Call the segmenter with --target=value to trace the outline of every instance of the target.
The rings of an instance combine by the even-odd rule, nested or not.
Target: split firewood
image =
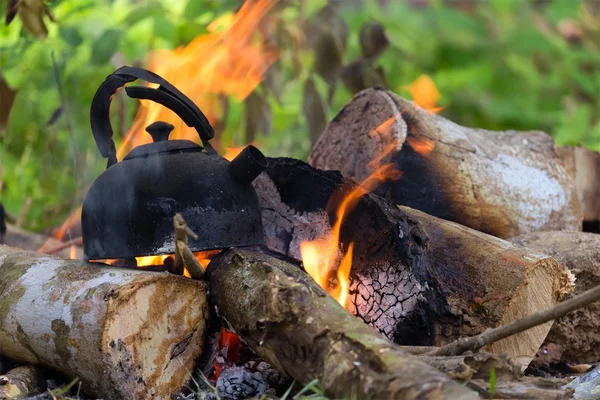
[[[553,258],[452,222],[446,221],[406,207],[399,207],[372,193],[368,193],[361,198],[354,209],[348,212],[341,226],[340,241],[347,247],[351,241],[354,245],[349,287],[349,300],[345,307],[392,341],[403,345],[443,346],[461,337],[474,336],[487,330],[551,307],[573,290],[572,274]],[[260,201],[267,245],[271,250],[300,261],[299,243],[314,240],[329,232],[339,205],[356,184],[342,178],[338,172],[318,170],[301,161],[289,159],[269,159],[269,168],[254,182]],[[535,355],[551,327],[551,321],[534,328],[486,346],[483,351],[505,355],[527,365]]]
[[[312,165],[325,170],[339,170],[346,177],[360,182],[373,172],[369,164],[385,155],[403,172],[402,178],[381,187],[381,193],[388,192],[392,199],[396,202],[501,238],[506,238],[533,231],[550,230],[581,230],[581,211],[574,183],[563,167],[551,137],[540,131],[522,132],[508,131],[496,132],[464,127],[426,110],[384,89],[372,88],[358,93],[333,119],[314,146],[307,161]]]
[[[13,369],[2,375],[0,375],[0,399],[3,400],[23,399],[46,391],[47,387],[47,383],[42,373],[37,367],[31,366],[22,366]]]
[[[484,332],[476,336],[461,339],[435,350],[432,355],[444,356],[462,354],[467,351],[477,351],[487,345],[540,325],[541,324],[560,318],[572,311],[583,308],[592,303],[600,300],[600,284],[549,309],[541,311],[510,323]]]
[[[437,370],[403,351],[349,313],[297,266],[263,254],[231,249],[216,256],[209,265],[207,271],[212,299],[223,319],[255,353],[279,370],[305,384],[316,378],[329,396],[347,396],[365,399],[476,399],[476,395]]]
[[[600,235],[591,233],[575,232],[555,232],[550,231],[522,235],[512,239],[514,243],[530,248],[553,257],[570,269],[576,277],[574,295],[578,295],[600,284]],[[587,363],[594,363],[600,361],[600,321],[598,317],[600,313],[600,302],[594,302],[583,308],[578,309],[555,321],[544,343],[544,347],[551,345],[560,353],[555,355],[559,360],[570,364]]]
[[[185,220],[181,214],[177,213],[174,217],[174,235],[176,247],[174,263],[169,268],[169,272],[179,275],[183,275],[184,267],[187,269],[193,279],[201,280],[204,274],[204,270],[188,246],[188,235],[192,236],[196,240],[198,237],[188,226]]]
[[[600,185],[597,184],[600,179],[600,154],[591,150],[581,147],[562,147],[557,149],[563,165],[574,181],[581,207],[584,221],[594,222],[600,220]]]
[[[165,273],[155,273],[63,259],[0,245],[0,355],[24,363],[35,364],[56,370],[71,379],[80,378],[83,390],[93,396],[107,399],[140,398],[168,399],[186,384],[203,347],[208,315],[207,289],[205,283]]]

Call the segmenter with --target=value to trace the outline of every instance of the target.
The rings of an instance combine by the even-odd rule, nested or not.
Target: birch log
[[[404,345],[444,345],[460,337],[476,335],[491,327],[495,327],[552,306],[573,290],[572,275],[553,258],[543,254],[452,222],[440,219],[407,207],[399,207],[377,195],[370,193],[363,196],[354,208],[348,209],[341,227],[340,238],[344,248],[354,243],[347,308],[389,339]],[[315,240],[329,234],[338,209],[344,198],[357,185],[334,171],[322,171],[300,161],[284,158],[270,158],[268,169],[253,182],[260,200],[267,247],[271,250],[300,261],[300,242]],[[527,365],[535,355],[550,328],[551,322],[493,344],[484,350],[505,355]]]
[[[360,182],[372,173],[368,164],[392,147],[388,158],[398,165],[403,174],[400,179],[382,187],[380,194],[389,191],[392,199],[396,202],[501,238],[508,238],[526,232],[546,230],[581,230],[581,211],[574,183],[563,167],[552,140],[547,134],[538,131],[524,132],[507,131],[495,132],[464,127],[423,109],[384,89],[374,88],[359,92],[333,119],[314,146],[308,159],[310,165],[327,170],[339,170],[346,177]]]
[[[90,395],[106,399],[168,399],[185,385],[202,350],[207,321],[208,309],[206,286],[199,282],[165,273],[156,273],[88,264],[80,261],[68,260],[0,245],[0,354],[23,363],[35,364],[54,369],[70,378],[79,377],[83,384],[82,389]]]

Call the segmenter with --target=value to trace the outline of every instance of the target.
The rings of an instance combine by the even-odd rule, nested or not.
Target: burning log
[[[353,243],[346,308],[391,340],[404,345],[429,345],[442,346],[461,337],[476,335],[486,330],[551,307],[572,290],[572,276],[555,259],[460,225],[405,207],[399,207],[372,193],[366,193],[345,216],[341,226],[340,241],[345,244]],[[300,243],[314,240],[331,230],[336,210],[356,185],[334,171],[320,171],[300,161],[288,159],[269,159],[269,168],[254,182],[261,202],[267,245],[271,250],[301,261]],[[533,358],[551,327],[550,322],[486,346],[485,351],[507,355],[526,365]]]
[[[202,351],[207,322],[208,308],[205,283],[165,273],[155,273],[95,265],[21,250],[6,246],[0,247],[0,354],[20,362],[39,365],[57,370],[72,379],[76,377],[81,379],[84,391],[107,399],[134,398],[147,398],[166,399],[186,384],[197,358]]]
[[[387,152],[389,158],[404,173],[400,179],[381,188],[381,193],[387,192],[396,202],[501,238],[506,238],[533,231],[550,230],[581,230],[581,212],[574,183],[563,167],[551,138],[543,132],[495,132],[464,127],[423,109],[386,90],[377,88],[361,91],[343,108],[328,126],[313,148],[308,160],[310,164],[321,169],[340,170],[345,177],[360,181],[371,173],[369,165]]]
[[[594,287],[600,285],[600,235],[591,233],[575,232],[555,232],[550,231],[522,235],[512,239],[513,242],[554,257],[572,271],[576,277],[574,295],[577,295]],[[572,312],[555,321],[545,341],[544,346],[553,344],[558,345],[559,352],[558,356],[559,360],[570,364],[587,363],[594,363],[600,361],[600,321],[597,317],[600,313],[600,302],[596,302]]]
[[[406,353],[351,315],[310,278],[296,266],[265,255],[238,250],[230,250],[220,254],[211,261],[206,274],[210,282],[211,296],[222,317],[248,345],[254,352],[279,370],[285,372],[300,382],[307,383],[316,377],[328,394],[334,396],[352,395],[367,399],[385,398],[392,399],[473,399],[478,398],[473,393],[415,357]]]

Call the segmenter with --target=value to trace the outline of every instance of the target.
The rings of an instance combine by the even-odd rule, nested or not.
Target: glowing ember
[[[428,75],[422,75],[407,87],[415,103],[427,110],[434,113],[440,112],[443,108],[436,106],[441,96],[433,80]]]
[[[394,164],[386,164],[378,167],[375,171],[348,194],[342,201],[336,212],[336,219],[331,231],[326,235],[313,241],[305,241],[300,244],[300,251],[304,268],[309,275],[342,305],[346,305],[349,287],[349,277],[352,265],[353,247],[353,242],[349,243],[346,254],[341,256],[342,251],[339,240],[341,227],[344,217],[357,205],[360,198],[384,181],[400,179],[401,173]],[[394,143],[385,148],[384,154],[380,155],[377,160],[381,160],[390,152],[397,148]],[[332,282],[330,278],[334,270],[336,272],[337,282]]]
[[[222,112],[219,95],[224,95],[240,101],[247,97],[262,80],[265,72],[279,57],[276,49],[259,36],[259,28],[269,10],[276,4],[277,0],[256,0],[246,2],[235,15],[228,14],[214,21],[208,27],[209,33],[197,37],[185,47],[169,50],[162,50],[151,53],[148,58],[147,68],[161,76],[180,90],[199,106],[211,123],[215,123]],[[159,104],[143,100],[133,126],[118,150],[117,155],[120,160],[134,147],[150,142],[151,138],[144,130],[146,126],[158,120],[170,123],[175,127],[171,139],[186,139],[199,142],[197,131],[188,127],[171,111]]]

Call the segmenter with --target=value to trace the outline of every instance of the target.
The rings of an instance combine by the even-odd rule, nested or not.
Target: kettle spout
[[[255,146],[249,145],[228,164],[228,170],[231,176],[240,184],[246,186],[251,184],[257,176],[267,168],[268,164],[265,156]]]

